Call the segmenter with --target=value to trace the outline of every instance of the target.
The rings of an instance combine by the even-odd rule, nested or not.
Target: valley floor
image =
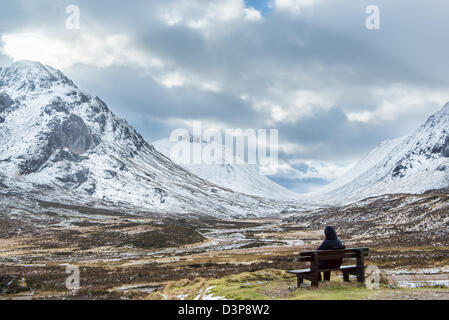
[[[337,272],[329,283],[322,283],[318,289],[307,287],[297,289],[295,277],[284,272],[289,269],[307,267],[295,261],[298,252],[316,247],[321,241],[323,231],[309,230],[297,225],[276,220],[207,220],[203,218],[193,221],[159,219],[108,213],[107,217],[97,219],[87,216],[75,222],[50,224],[37,230],[28,229],[26,225],[21,226],[3,216],[1,220],[3,225],[14,226],[14,234],[4,233],[0,240],[0,299],[7,299],[449,299],[449,246],[412,246],[408,243],[391,242],[386,239],[370,239],[345,236],[346,247],[367,246],[371,248],[367,265],[375,265],[380,268],[384,276],[379,290],[370,290],[354,281],[344,284]],[[74,293],[66,288],[67,265],[79,266],[81,288]]]

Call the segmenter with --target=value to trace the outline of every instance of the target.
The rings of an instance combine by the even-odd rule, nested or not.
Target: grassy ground
[[[449,288],[419,288],[413,289],[395,288],[386,284],[381,284],[379,289],[369,289],[364,285],[354,281],[347,283],[343,282],[340,277],[333,276],[330,282],[321,283],[319,288],[304,287],[296,288],[296,277],[287,273],[283,270],[270,269],[253,272],[246,272],[217,279],[209,280],[202,278],[167,283],[162,290],[148,295],[146,299],[177,299],[181,298],[188,299],[220,298],[238,300],[276,300],[280,299],[293,300],[339,300],[382,299],[401,299],[405,298],[422,299],[436,298],[449,299]]]
[[[192,299],[210,295],[233,299],[406,299],[423,298],[438,299],[442,297],[449,299],[448,290],[436,288],[412,289],[392,289],[384,284],[379,291],[368,290],[354,282],[344,284],[337,273],[330,283],[320,284],[320,288],[296,288],[296,279],[284,270],[304,268],[309,265],[295,261],[299,252],[316,248],[322,240],[322,230],[307,230],[292,224],[279,224],[275,221],[260,220],[242,221],[200,221],[194,224],[177,221],[156,221],[150,218],[113,216],[109,214],[99,222],[89,218],[68,227],[57,226],[0,237],[0,299],[21,298],[46,299],[181,299]],[[348,247],[369,246],[371,251],[365,265],[375,265],[382,269],[419,269],[449,266],[449,246],[412,246],[408,243],[395,243],[395,247],[367,239],[343,238]],[[67,264],[78,266],[80,271],[81,290],[73,294],[65,286]],[[236,240],[232,237],[223,242],[224,232],[213,238],[206,238],[208,231],[243,233],[249,241],[247,245],[236,248],[232,247]],[[280,241],[292,241],[302,239],[302,243],[290,242],[279,245]],[[262,247],[257,243],[271,240]],[[155,292],[149,294],[153,287]]]

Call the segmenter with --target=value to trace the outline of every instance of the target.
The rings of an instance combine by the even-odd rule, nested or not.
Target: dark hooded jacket
[[[328,250],[345,249],[345,245],[339,240],[336,232],[334,226],[326,226],[324,232],[326,238],[318,248],[317,250]],[[335,268],[339,268],[344,260],[341,259],[334,260],[320,261],[319,269]]]

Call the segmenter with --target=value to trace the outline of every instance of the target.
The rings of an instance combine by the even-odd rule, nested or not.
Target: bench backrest
[[[299,256],[299,261],[302,262],[311,261],[315,261],[319,260],[319,261],[340,259],[351,258],[359,258],[368,256],[369,248],[352,248],[348,249],[328,250],[318,250],[301,252]]]

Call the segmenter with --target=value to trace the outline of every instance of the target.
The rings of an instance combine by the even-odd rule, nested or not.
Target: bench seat
[[[302,284],[304,279],[311,281],[311,286],[318,287],[319,281],[322,281],[321,274],[323,272],[324,281],[329,281],[331,271],[342,271],[344,281],[349,281],[349,275],[352,274],[357,276],[357,281],[362,283],[365,281],[364,272],[365,274],[364,258],[369,254],[369,248],[351,248],[349,249],[323,250],[317,250],[302,252],[299,255],[298,262],[310,262],[310,268],[306,269],[291,270],[285,271],[296,275],[298,287]],[[350,259],[355,257],[356,261],[356,265],[345,265],[338,268],[320,269],[319,268],[320,261],[325,261],[341,259]]]
[[[352,271],[357,269],[357,267],[356,265],[353,265],[349,266],[342,266],[338,268],[326,269],[318,269],[318,272],[322,272],[339,271],[337,270],[346,271]],[[297,270],[288,270],[287,273],[298,274],[312,273],[313,272],[309,269],[299,269]]]

